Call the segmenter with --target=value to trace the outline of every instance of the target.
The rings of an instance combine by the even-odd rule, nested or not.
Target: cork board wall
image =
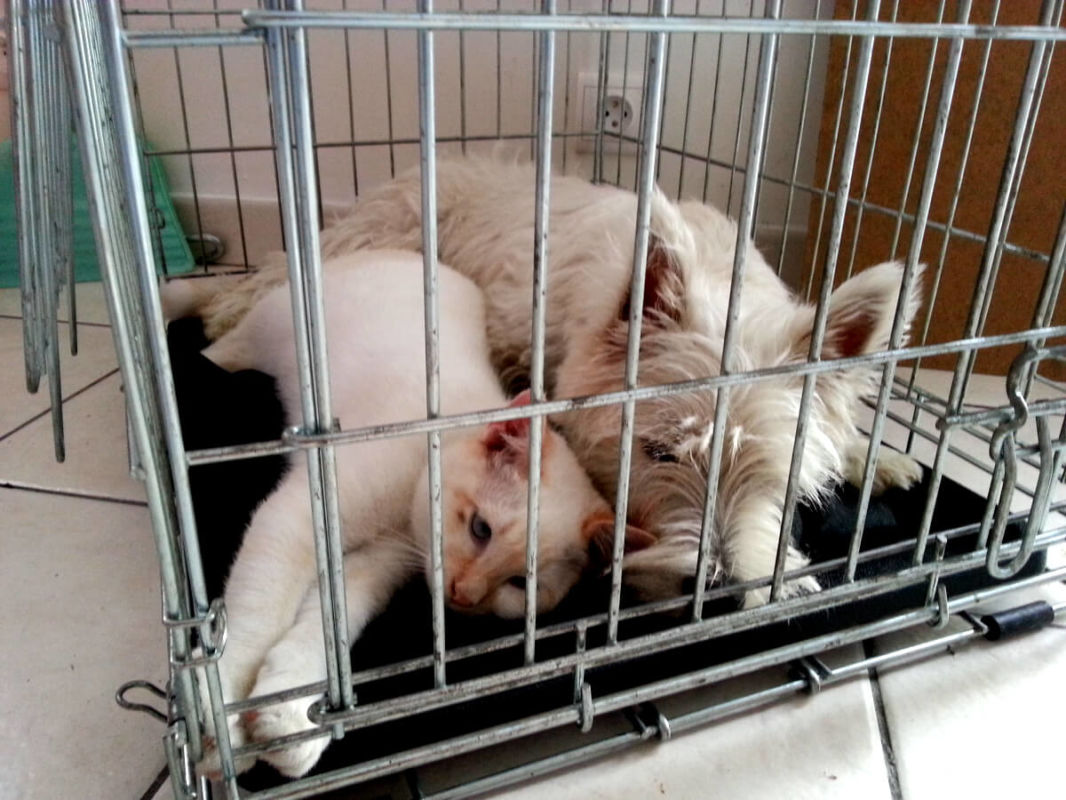
[[[912,342],[919,340],[928,313],[928,343],[950,341],[964,336],[1018,106],[1033,43],[996,42],[992,45],[954,219],[954,227],[977,235],[976,241],[958,233],[948,238],[940,286],[933,297],[934,275],[944,244],[944,232],[928,227],[919,258],[928,266],[924,283],[926,298]],[[867,171],[866,203],[916,212],[950,45],[947,40],[898,39],[891,44],[882,38],[875,47],[850,196],[860,197]],[[1060,46],[1051,59],[1046,86],[1007,238],[1009,243],[1045,255],[1051,252],[1066,202],[1066,54]],[[947,223],[966,149],[966,141],[985,54],[985,42],[971,40],[965,44],[931,208],[930,221]],[[1003,256],[983,333],[1000,334],[1029,329],[1047,271],[1047,262],[1006,251]],[[818,188],[826,186],[826,169],[834,159],[829,188],[836,189],[859,39],[853,42],[850,71],[844,84],[847,38],[839,37],[831,44],[816,171]],[[843,280],[853,249],[855,270],[907,254],[915,227],[906,221],[900,226],[895,250],[897,219],[869,209],[862,214],[856,237],[857,208],[850,207],[846,219],[836,282]],[[821,278],[833,202],[825,210],[820,252],[814,253],[820,203],[814,202],[809,220],[807,270]],[[999,24],[1034,24],[1040,17],[1041,0],[1012,0],[1000,4]],[[1003,375],[1022,348],[1017,345],[982,351],[976,371]],[[899,3],[898,20],[936,22],[939,3],[926,0],[905,0]],[[991,23],[994,2],[974,0],[970,22]],[[922,99],[930,57],[936,46],[927,109],[921,120]],[[954,369],[957,356],[949,355],[922,362],[931,368]],[[839,18],[852,18],[856,0],[839,0],[834,13]],[[1066,379],[1063,364],[1045,362],[1040,372],[1056,379]],[[906,198],[907,171],[919,124],[915,169]],[[1066,324],[1066,303],[1060,296],[1054,316],[1055,324]],[[843,92],[845,115],[834,143],[838,104]],[[880,126],[874,137],[881,83],[885,84]],[[947,2],[945,21],[956,20],[957,3]],[[881,19],[889,20],[893,3],[882,2]],[[866,15],[866,4],[859,0],[858,17]]]

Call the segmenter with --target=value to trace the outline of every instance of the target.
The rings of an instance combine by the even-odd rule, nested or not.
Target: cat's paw
[[[308,719],[307,711],[314,698],[305,698],[267,706],[248,716],[246,723],[251,737],[256,742],[264,743],[277,738],[304,732],[318,727]],[[303,776],[314,767],[330,741],[329,735],[324,732],[322,736],[292,744],[282,749],[261,754],[261,758],[287,777],[295,778]]]
[[[222,776],[221,761],[214,718],[204,667],[196,667],[197,685],[203,717],[202,757],[198,765],[199,772],[212,780],[219,780]],[[227,719],[227,727],[231,749],[239,748],[246,743],[245,732],[239,718],[231,715]],[[254,757],[235,758],[235,769],[237,774],[247,771],[254,763]],[[220,667],[220,676],[223,686],[223,694],[228,698],[229,685],[227,681],[228,673]],[[201,655],[201,651],[197,650],[196,655]]]
[[[198,772],[214,782],[223,778],[221,759],[217,739],[214,733],[214,726],[211,722],[209,733],[206,729],[203,741],[203,756],[197,766]],[[229,739],[231,749],[236,749],[243,746],[246,742],[245,732],[239,720],[230,720],[228,725]],[[248,756],[234,758],[235,773],[240,774],[251,768],[254,764],[254,757]]]
[[[297,699],[265,706],[246,716],[245,722],[250,736],[256,742],[265,743],[274,739],[313,730],[319,727],[308,718],[308,707],[318,699],[314,697],[302,697]],[[293,744],[281,750],[264,753],[260,757],[285,776],[294,778],[304,775],[315,765],[330,741],[328,733],[324,732],[321,736]],[[260,672],[252,693],[253,697],[268,695],[307,683],[307,676],[283,667],[274,667],[277,660],[268,656]]]

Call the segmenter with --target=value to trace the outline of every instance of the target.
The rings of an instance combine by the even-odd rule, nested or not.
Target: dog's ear
[[[903,264],[896,262],[889,262],[867,269],[844,283],[832,293],[822,354],[824,358],[844,358],[887,350],[903,279]],[[922,266],[918,265],[902,310],[905,335],[921,303],[921,278]],[[804,344],[809,344],[810,331],[807,331]]]
[[[651,210],[643,302],[643,315],[645,322],[656,324],[667,322],[679,323],[684,316],[685,287],[680,254],[686,250],[686,243],[690,244],[691,234],[677,206],[655,186],[651,198]],[[631,309],[631,299],[628,291],[619,312],[619,320],[628,321]]]
[[[680,266],[660,239],[653,234],[649,240],[646,266],[643,305],[643,315],[646,321],[655,323],[669,320],[675,322],[681,322],[684,309],[684,286]],[[619,320],[628,321],[631,309],[631,299],[628,291],[619,312]]]

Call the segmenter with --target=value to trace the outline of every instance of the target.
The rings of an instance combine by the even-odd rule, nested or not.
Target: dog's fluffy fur
[[[623,388],[631,269],[637,200],[633,193],[559,176],[552,180],[546,356],[548,386],[551,397],[580,396]],[[456,160],[437,165],[439,257],[473,279],[485,291],[488,333],[495,365],[505,383],[529,378],[535,186],[529,166],[478,160]],[[652,386],[720,374],[736,234],[735,223],[713,208],[696,202],[673,203],[657,192],[653,199],[639,371],[639,383]],[[626,557],[626,581],[648,599],[679,594],[685,577],[694,576],[709,465],[717,393],[701,392],[662,397],[637,404],[629,504],[629,519],[659,537],[657,545]],[[743,583],[773,572],[803,380],[795,376],[735,386],[730,394],[711,548],[712,574],[717,578]],[[748,241],[737,325],[733,372],[800,363],[808,358],[815,308],[794,296]],[[857,368],[818,376],[797,489],[802,500],[815,503],[835,480],[860,476],[866,446],[855,425],[858,404],[876,388],[876,370]],[[864,271],[832,293],[821,358],[841,358],[886,349],[902,282],[902,265],[888,262]],[[351,214],[321,232],[323,259],[364,248],[421,249],[420,180],[412,171],[362,196]],[[175,284],[165,293],[168,314],[199,313],[212,339],[233,325],[266,289],[287,279],[282,258],[243,278]],[[616,488],[621,409],[613,406],[575,410],[555,419],[598,486],[612,496]],[[888,452],[877,474],[877,487],[910,484],[921,473],[910,459]],[[903,318],[909,324],[920,303],[919,279],[904,301]],[[810,577],[785,584],[786,595],[818,589]],[[803,567],[806,557],[789,547],[787,569]],[[747,593],[747,604],[766,601],[768,586]]]

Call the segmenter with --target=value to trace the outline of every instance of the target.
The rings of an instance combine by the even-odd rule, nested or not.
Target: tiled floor
[[[14,291],[0,291],[0,367],[8,378],[0,413],[0,505],[3,523],[0,578],[4,612],[0,628],[0,798],[139,798],[163,766],[162,725],[146,716],[120,710],[111,698],[118,685],[129,678],[166,679],[154,553],[141,486],[128,476],[120,385],[99,286],[86,286],[80,294],[81,355],[63,360],[68,457],[65,464],[53,463],[46,397],[23,392],[20,311]],[[810,697],[801,697],[676,737],[665,745],[648,745],[506,792],[512,798],[709,798],[936,798],[1063,797],[1065,778],[1059,757],[1066,700],[1061,678],[1066,672],[1066,630],[1053,626],[1006,644],[977,643],[946,657],[856,678]],[[461,759],[425,772],[424,785],[443,784],[466,766]],[[673,717],[704,698],[689,696],[665,701],[660,708]],[[869,644],[873,652],[905,642],[912,633]],[[1066,598],[1066,587],[1055,585],[1035,591],[1041,597]],[[744,677],[747,686],[764,686],[767,674]],[[1001,393],[1000,378],[987,384]],[[857,646],[839,654],[854,658]],[[721,686],[703,691],[714,698]]]

